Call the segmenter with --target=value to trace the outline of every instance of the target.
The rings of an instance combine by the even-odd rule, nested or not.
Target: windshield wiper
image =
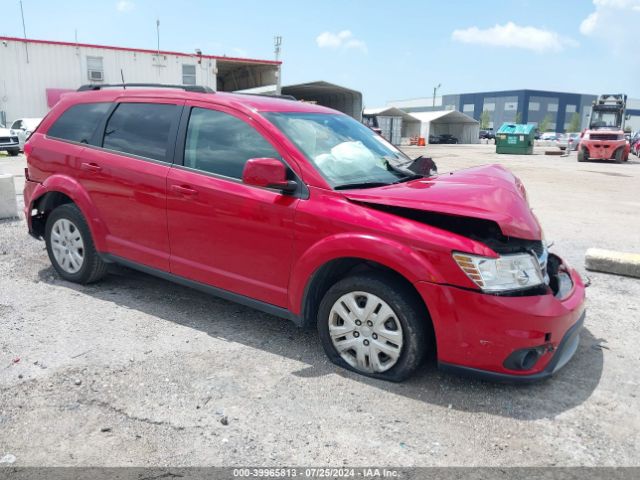
[[[392,183],[395,184],[402,183],[413,180],[420,179],[424,178],[424,175],[416,174],[411,174],[413,175],[408,175]]]
[[[342,184],[334,187],[335,190],[349,189],[362,188],[372,188],[391,185],[390,183],[384,182],[359,182],[357,183],[352,183]]]

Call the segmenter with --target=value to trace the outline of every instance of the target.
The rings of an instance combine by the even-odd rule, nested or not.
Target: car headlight
[[[9,132],[11,136],[17,135],[16,134],[16,132],[12,129],[11,128],[10,132]]]
[[[590,136],[590,134],[589,133],[585,133],[582,137],[582,139],[589,140]]]
[[[544,283],[544,277],[541,271],[540,265],[536,257],[528,253],[503,255],[497,258],[491,258],[457,252],[453,252],[453,257],[457,264],[472,281],[485,292],[501,292],[526,289],[540,285]]]

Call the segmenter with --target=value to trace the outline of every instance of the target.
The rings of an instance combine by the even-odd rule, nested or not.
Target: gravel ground
[[[521,466],[640,466],[640,377],[639,280],[591,273],[588,313],[579,351],[569,365],[551,380],[528,386],[496,385],[444,375],[427,364],[417,376],[401,385],[375,381],[339,369],[326,360],[315,332],[303,332],[289,322],[118,266],[102,283],[83,287],[60,280],[51,267],[43,244],[28,237],[23,219],[0,222],[0,456],[15,455],[15,466],[234,466],[238,465]],[[626,164],[577,163],[573,157],[495,155],[493,145],[410,148],[408,153],[432,155],[442,172],[473,165],[498,162],[511,167],[527,186],[530,200],[556,251],[582,270],[584,251],[592,246],[640,253],[639,185],[640,163],[636,158]],[[20,174],[25,160],[0,156],[0,170]],[[16,177],[19,190],[24,179]]]

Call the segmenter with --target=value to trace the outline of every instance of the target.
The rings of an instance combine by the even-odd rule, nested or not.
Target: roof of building
[[[380,107],[376,108],[368,108],[363,110],[363,115],[376,116],[397,116],[402,117],[404,121],[413,122],[417,121],[416,117],[413,116],[401,109],[394,107]]]
[[[472,117],[456,110],[439,110],[441,111],[419,112],[411,112],[409,115],[425,123],[437,120],[441,123],[460,123],[479,124],[479,122]]]
[[[70,42],[20,38],[16,37],[10,37],[0,36],[0,41],[11,41],[38,44],[57,45],[62,46],[92,48],[144,53],[153,54],[182,56],[189,57],[200,57],[204,59],[213,59],[223,61],[251,63],[257,63],[273,65],[279,65],[283,62],[272,60],[254,59],[213,55],[200,55],[193,53],[178,52],[172,51],[145,49],[125,47]]]

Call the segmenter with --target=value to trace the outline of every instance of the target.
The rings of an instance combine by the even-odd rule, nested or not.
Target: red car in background
[[[569,361],[577,348],[584,317],[585,288],[579,275],[559,257],[548,252],[538,220],[530,209],[525,188],[518,178],[501,166],[491,165],[426,177],[411,172],[412,160],[371,130],[344,114],[319,106],[289,100],[212,92],[202,87],[158,88],[87,87],[63,97],[26,143],[25,213],[31,236],[45,240],[50,260],[59,275],[70,282],[91,283],[106,275],[108,263],[115,262],[277,315],[307,327],[316,326],[327,356],[338,365],[376,378],[399,381],[411,375],[428,355],[436,359],[441,369],[498,380],[529,381],[551,376]]]

